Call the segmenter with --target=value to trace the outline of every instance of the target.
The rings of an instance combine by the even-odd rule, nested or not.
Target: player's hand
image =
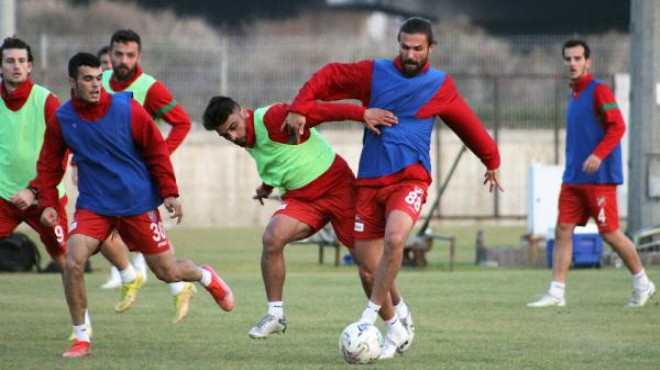
[[[265,199],[269,198],[270,194],[272,193],[272,189],[266,189],[261,185],[255,189],[255,193],[257,193],[251,198],[257,200],[262,204],[260,205],[264,205],[264,203],[263,199]]]
[[[286,128],[292,134],[296,136],[296,144],[300,144],[300,139],[304,131],[306,123],[306,117],[298,113],[290,111],[287,116],[281,127],[281,131],[284,131]]]
[[[53,227],[57,225],[58,221],[58,216],[57,212],[54,208],[50,207],[46,207],[42,212],[41,216],[41,220],[40,218],[42,224],[48,227]]]
[[[588,174],[592,174],[598,171],[602,162],[600,158],[593,154],[591,154],[583,163],[582,167],[583,171],[587,173]]]
[[[487,170],[487,171],[484,176],[485,177],[484,184],[488,184],[489,188],[489,192],[491,193],[495,190],[498,190],[502,192],[504,191],[502,187],[500,185],[498,181],[497,174],[497,170]]]
[[[15,206],[21,210],[24,210],[31,206],[35,198],[34,193],[28,189],[24,189],[11,196],[9,200]]]
[[[182,210],[182,206],[178,199],[172,196],[164,199],[164,205],[167,210],[170,214],[170,218],[174,219],[175,217],[177,220],[176,224],[180,224],[183,216]]]
[[[363,125],[369,130],[373,132],[377,135],[380,135],[381,132],[376,126],[392,127],[391,126],[398,123],[398,118],[392,113],[386,110],[381,109],[377,108],[370,108],[365,110],[364,115],[364,120]]]

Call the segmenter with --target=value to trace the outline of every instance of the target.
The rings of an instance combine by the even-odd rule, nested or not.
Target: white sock
[[[142,253],[138,252],[133,252],[134,257],[133,260],[132,264],[135,268],[139,270],[144,274],[146,274],[147,268],[146,261]]]
[[[184,289],[185,285],[185,282],[182,281],[178,282],[168,283],[172,295],[176,295],[180,293]]]
[[[280,319],[284,319],[284,314],[283,301],[269,301],[268,304],[268,314],[269,314],[276,317]]]
[[[84,342],[90,342],[89,331],[88,333],[88,328],[84,323],[83,325],[73,326],[74,330],[74,333],[76,340]]]
[[[634,289],[648,289],[649,285],[650,285],[650,281],[647,276],[644,269],[642,269],[642,271],[637,274],[633,276],[633,285]]]
[[[212,279],[212,274],[208,271],[204,269],[200,268],[201,274],[202,272],[202,277],[200,281],[200,282],[204,287],[208,287],[211,283]]]
[[[126,283],[134,281],[137,277],[137,274],[135,268],[131,265],[129,263],[129,265],[126,269],[119,271],[120,276],[122,281],[122,283]]]
[[[549,294],[556,298],[562,298],[564,297],[565,289],[566,284],[556,281],[551,281],[549,290],[548,291]]]
[[[85,313],[85,324],[87,327],[91,327],[91,321],[88,308],[87,310],[86,308]]]
[[[409,309],[407,305],[402,298],[401,298],[399,303],[395,306],[396,313],[399,318],[404,319],[409,315]]]
[[[375,322],[377,318],[378,313],[381,307],[381,306],[374,303],[370,300],[369,300],[366,308],[363,312],[360,321],[368,323],[373,325]]]

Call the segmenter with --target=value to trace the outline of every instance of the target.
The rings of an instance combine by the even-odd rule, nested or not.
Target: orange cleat
[[[74,341],[74,343],[68,351],[64,352],[62,356],[66,358],[75,358],[89,356],[91,353],[90,343],[81,341]]]
[[[210,285],[206,289],[213,297],[218,305],[225,311],[231,311],[234,306],[234,299],[233,294],[230,288],[217,274],[214,270],[210,265],[205,265],[201,267],[201,268],[210,272],[212,276],[212,280]]]

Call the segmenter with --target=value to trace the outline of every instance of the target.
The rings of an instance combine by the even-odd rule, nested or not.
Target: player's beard
[[[129,69],[127,65],[122,64],[117,68],[113,70],[114,75],[117,80],[126,80],[133,76],[136,70],[135,68],[133,69]]]
[[[428,58],[424,58],[417,62],[410,60],[402,60],[402,68],[403,74],[407,77],[413,77],[420,73],[422,69],[423,69],[427,62]]]

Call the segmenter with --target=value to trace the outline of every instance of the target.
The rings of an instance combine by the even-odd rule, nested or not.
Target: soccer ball
[[[379,330],[373,325],[362,322],[357,322],[351,324],[344,329],[341,334],[339,340],[339,350],[345,361],[351,364],[367,364],[376,360],[379,356],[382,344],[382,336]]]

